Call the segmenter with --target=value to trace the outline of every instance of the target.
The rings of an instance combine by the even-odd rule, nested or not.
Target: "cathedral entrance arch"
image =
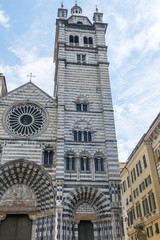
[[[21,160],[17,160],[11,161],[6,163],[0,167],[0,206],[3,206],[3,202],[5,197],[8,198],[8,194],[16,199],[13,199],[19,201],[18,200],[26,195],[27,195],[27,191],[30,192],[30,196],[31,196],[35,195],[34,200],[36,199],[36,209],[39,213],[40,212],[44,210],[53,209],[55,205],[55,199],[53,186],[51,177],[49,175],[45,170],[44,168],[31,161],[23,160],[19,159]],[[0,210],[2,213],[3,211],[3,207]],[[6,208],[5,210],[4,212],[6,212]],[[15,189],[16,186],[16,191]]]
[[[69,240],[74,239],[79,240],[97,239],[97,237],[105,239],[111,237],[111,211],[109,201],[104,193],[97,189],[90,186],[83,186],[75,189],[68,194],[64,200],[63,217],[64,240],[67,235]],[[75,229],[71,232],[69,229]],[[108,231],[104,230],[108,228]],[[69,230],[70,232],[68,232],[68,228]],[[96,231],[93,230],[96,229]]]
[[[36,240],[40,236],[46,235],[45,228],[39,228],[40,223],[44,224],[49,221],[47,234],[49,239],[52,239],[52,224],[54,223],[55,211],[55,195],[52,180],[51,178],[44,168],[30,161],[24,160],[16,160],[6,163],[0,167],[0,231],[1,235],[0,236],[4,236],[4,233],[8,227],[8,231],[5,235],[9,234],[15,236],[14,240],[30,240],[32,237],[30,236],[37,236]],[[0,237],[0,239],[9,240],[13,240],[10,238],[6,238]],[[24,234],[26,235],[26,239],[24,237],[20,237]],[[25,233],[25,229],[27,229],[28,234]],[[30,218],[34,220],[35,221],[31,221]]]
[[[28,215],[18,214],[16,215],[7,215],[7,216],[2,222],[0,226],[0,239],[5,240],[31,240],[32,225],[32,221],[30,220]]]

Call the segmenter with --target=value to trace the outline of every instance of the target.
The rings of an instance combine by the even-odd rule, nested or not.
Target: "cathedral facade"
[[[105,40],[105,35],[107,28],[107,24],[103,22],[103,14],[96,9],[92,22],[82,14],[82,9],[76,4],[71,10],[71,15],[68,19],[68,10],[62,6],[58,10],[58,17],[56,21],[56,34],[54,55],[55,69],[54,98],[48,95],[31,82],[24,85],[8,93],[4,77],[1,73],[0,80],[0,154],[0,239],[33,240],[94,240],[118,240],[122,239],[120,179],[115,130],[110,83],[108,70],[109,64],[107,58],[107,48]]]

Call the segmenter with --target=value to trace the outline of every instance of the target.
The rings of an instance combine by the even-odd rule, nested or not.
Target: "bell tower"
[[[107,27],[107,23],[103,23],[103,14],[96,10],[93,16],[93,22],[90,21],[88,17],[82,14],[82,8],[75,4],[71,10],[71,16],[67,18],[67,9],[62,5],[58,12],[58,17],[56,21],[56,37],[54,54],[55,70],[55,86],[54,93],[57,103],[57,136],[56,159],[56,180],[60,190],[57,200],[62,205],[60,220],[61,224],[57,229],[60,239],[73,239],[78,239],[81,233],[81,227],[89,230],[94,233],[89,238],[82,236],[83,240],[92,239],[113,239],[120,240],[122,233],[120,215],[121,211],[120,179],[115,128],[109,74],[109,64],[107,58],[107,48],[105,38]]]

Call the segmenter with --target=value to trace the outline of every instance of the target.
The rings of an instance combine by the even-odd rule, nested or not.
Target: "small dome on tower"
[[[77,5],[77,2],[74,7],[72,7],[71,12],[72,16],[74,14],[82,14],[82,8]]]

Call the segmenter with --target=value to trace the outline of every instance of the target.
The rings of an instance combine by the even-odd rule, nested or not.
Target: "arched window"
[[[73,43],[73,36],[71,34],[69,38],[70,43]]]
[[[75,36],[74,41],[75,43],[79,43],[79,37],[77,36]]]
[[[103,158],[96,157],[95,160],[95,171],[104,171],[104,167]]]
[[[87,104],[83,103],[83,111],[87,112]]]
[[[84,39],[84,44],[88,44],[88,40],[87,37],[82,38]]]
[[[74,131],[74,141],[77,141],[77,131]]]
[[[92,37],[89,37],[89,44],[93,45],[91,44],[93,44],[93,40]]]
[[[76,34],[76,36],[71,35],[70,34],[69,39],[70,44],[74,44],[72,45],[76,44],[75,45],[79,44],[79,38]]]
[[[82,135],[81,131],[78,131],[78,141],[82,141]]]
[[[81,111],[81,104],[77,103],[76,105],[76,109],[77,111]]]
[[[80,167],[81,171],[90,171],[90,162],[88,157],[84,156],[80,158]]]
[[[92,140],[91,132],[89,130],[88,135],[88,141],[91,142]]]
[[[90,169],[89,162],[89,158],[86,158],[86,170],[89,171]]]
[[[84,45],[89,45],[87,46],[92,45],[93,45],[93,38],[91,37],[87,38],[86,35],[83,39]]]
[[[79,131],[81,130],[77,131],[75,130],[73,133],[74,142],[75,141],[81,141],[88,142],[92,142],[92,136],[90,131]]]
[[[84,131],[84,141],[87,142],[87,133],[88,132]]]
[[[75,158],[73,154],[68,154],[66,158],[66,170],[74,171],[75,169]]]
[[[43,162],[44,160],[44,164],[53,164],[53,151],[51,150],[45,150],[44,153],[44,159]]]
[[[88,108],[88,104],[86,103],[76,103],[76,110],[79,111],[83,111],[87,112]]]
[[[82,156],[80,159],[81,172],[82,171],[84,170],[84,160]]]

